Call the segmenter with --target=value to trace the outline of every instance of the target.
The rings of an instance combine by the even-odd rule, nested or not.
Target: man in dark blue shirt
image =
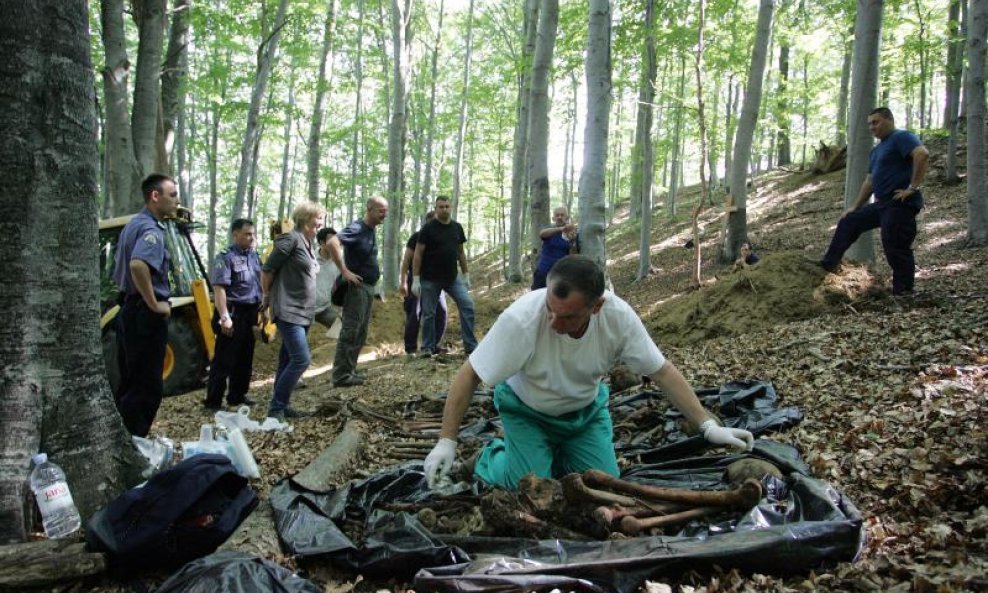
[[[873,135],[881,141],[870,152],[869,171],[860,189],[856,200],[842,215],[827,252],[819,263],[828,271],[835,271],[843,255],[864,231],[880,227],[883,250],[893,273],[892,294],[897,296],[911,293],[914,287],[915,265],[912,243],[916,235],[916,216],[923,206],[922,185],[926,172],[929,153],[915,134],[905,130],[896,129],[891,111],[885,107],[879,107],[868,115],[868,125]],[[872,194],[876,201],[867,203]]]
[[[149,432],[163,395],[163,369],[168,333],[168,322],[171,312],[168,277],[170,261],[165,242],[164,227],[160,221],[175,216],[179,203],[176,185],[170,177],[153,173],[143,181],[141,187],[146,207],[126,224],[118,239],[113,276],[120,290],[122,302],[116,321],[118,340],[118,359],[121,372],[121,382],[115,395],[116,405],[126,427],[133,435],[145,437]]]
[[[339,282],[346,282],[335,290],[345,289],[342,313],[342,327],[335,354],[332,379],[333,385],[337,387],[345,387],[363,384],[365,377],[356,371],[359,354],[366,340],[374,294],[374,287],[380,276],[375,230],[386,218],[388,211],[388,201],[382,197],[373,197],[368,200],[363,218],[355,220],[337,234],[329,239],[330,256],[339,269],[341,274]]]
[[[542,246],[537,267],[533,275],[532,290],[546,288],[546,280],[549,271],[556,262],[568,255],[578,253],[577,240],[577,226],[570,222],[568,210],[563,205],[553,211],[553,225],[542,229],[540,235]]]
[[[261,266],[258,255],[254,248],[255,228],[252,220],[241,218],[231,224],[232,243],[216,257],[211,276],[215,308],[212,323],[216,337],[215,354],[210,366],[206,399],[203,406],[209,411],[219,411],[226,391],[226,400],[230,405],[253,404],[247,397],[251,376],[255,341],[253,329],[258,323],[258,310],[261,298],[260,278]]]

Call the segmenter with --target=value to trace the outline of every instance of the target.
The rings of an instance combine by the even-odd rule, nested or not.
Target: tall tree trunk
[[[680,161],[682,149],[683,104],[685,100],[685,56],[680,56],[680,64],[679,87],[677,95],[675,120],[672,145],[671,176],[666,202],[667,206],[667,214],[670,219],[675,219],[677,212],[677,201],[678,189],[680,184],[682,167]]]
[[[729,186],[730,196],[726,207],[727,225],[721,252],[721,261],[735,261],[741,245],[746,239],[746,178],[762,92],[762,85],[771,33],[774,8],[774,0],[760,0],[756,37],[752,50],[752,55],[747,80],[747,86],[738,123],[738,127],[735,139],[733,161]]]
[[[138,211],[144,205],[139,189],[141,172],[135,157],[130,117],[130,92],[129,88],[130,62],[127,55],[123,16],[123,0],[101,0],[100,8],[105,64],[102,74],[106,115],[105,133],[106,139],[106,173],[108,202],[107,215],[118,216]]]
[[[308,137],[307,168],[307,199],[312,202],[319,202],[320,159],[321,155],[320,145],[323,116],[323,104],[327,89],[332,79],[332,70],[333,61],[331,49],[333,44],[333,34],[336,18],[336,0],[328,0],[320,58],[317,85]],[[327,76],[327,68],[331,70]]]
[[[212,81],[219,84],[219,101],[213,101],[211,110],[210,133],[210,147],[208,156],[209,178],[209,203],[207,233],[207,261],[212,262],[214,259],[216,239],[216,218],[218,199],[218,172],[219,128],[222,108],[225,102],[229,81],[228,75],[224,75],[220,81]],[[232,61],[232,50],[227,48],[225,58],[225,72],[229,72]],[[283,215],[279,209],[279,221]]]
[[[559,0],[542,0],[538,30],[538,39],[533,59],[530,110],[530,171],[529,178],[531,197],[530,209],[531,229],[529,247],[534,256],[541,244],[538,231],[549,222],[550,194],[548,171],[549,106],[549,81],[558,22]]]
[[[701,209],[708,199],[709,187],[706,180],[705,165],[707,154],[707,137],[705,107],[703,91],[704,63],[705,0],[700,0],[696,3],[698,7],[697,28],[697,42],[695,52],[694,69],[697,87],[697,112],[700,143],[699,174],[700,172],[701,194],[693,219],[695,264],[693,282],[698,287],[702,285],[702,248],[697,223],[697,218]]]
[[[930,126],[926,112],[926,95],[928,72],[926,38],[926,24],[922,8],[918,0],[914,0],[915,11],[914,14],[919,26],[916,37],[918,45],[920,73],[919,110],[918,116],[919,120],[919,124],[918,128],[920,131]]]
[[[575,150],[577,130],[577,115],[579,107],[578,101],[579,81],[575,69],[571,74],[571,106],[572,115],[568,129],[570,141],[567,147],[567,159],[569,163],[569,167],[565,182],[567,187],[566,194],[566,206],[568,211],[572,213],[573,205],[573,197],[575,193]]]
[[[472,43],[474,0],[470,0],[467,18],[467,29],[462,82],[458,129],[454,170],[453,177],[453,217],[457,214],[462,191],[461,186],[461,181],[463,166],[464,146],[467,124],[467,113],[472,53]]]
[[[844,145],[846,141],[848,99],[852,57],[853,39],[844,41],[844,50],[839,91],[838,96],[838,107],[836,125],[835,143],[838,147]]]
[[[385,237],[383,255],[383,274],[385,290],[397,290],[401,280],[398,274],[401,243],[399,237],[399,233],[404,205],[404,170],[405,148],[407,140],[407,105],[406,92],[409,74],[409,69],[411,33],[410,29],[412,0],[392,0],[393,65],[394,87],[391,117],[388,134],[388,157],[389,163],[388,186],[388,197],[390,204],[390,212],[385,224]]]
[[[233,204],[231,210],[231,219],[242,217],[254,146],[259,140],[259,128],[258,121],[268,79],[276,59],[277,51],[289,0],[280,0],[271,32],[267,39],[262,41],[258,49],[257,70],[251,95],[251,100],[247,115],[246,127],[240,151],[239,170]]]
[[[362,117],[362,101],[363,71],[362,67],[363,57],[363,43],[357,43],[354,73],[356,92],[354,112],[354,119],[351,143],[350,177],[351,181],[350,192],[350,198],[347,203],[349,210],[343,224],[348,224],[352,218],[353,206],[357,201],[358,171],[358,164],[361,160],[361,132],[363,124]],[[358,0],[358,27],[357,38],[363,40],[365,10],[364,0]],[[360,185],[363,186],[362,176]]]
[[[972,1],[967,39],[969,62],[969,68],[965,93],[965,102],[968,106],[967,113],[967,132],[968,148],[967,153],[968,243],[973,246],[981,246],[988,245],[988,169],[986,145],[986,127],[985,102],[986,35],[988,35],[988,2]]]
[[[290,159],[292,152],[292,140],[293,116],[295,109],[295,98],[294,89],[295,77],[293,71],[289,77],[288,84],[288,98],[285,113],[285,123],[283,133],[283,154],[281,172],[279,203],[289,203],[290,179],[289,173],[292,166]],[[319,202],[319,195],[313,201],[311,178],[309,178],[309,182],[307,197],[310,201]],[[310,145],[310,156],[312,154]],[[318,190],[318,183],[316,189]]]
[[[161,99],[163,126],[163,138],[164,156],[170,164],[174,162],[172,157],[177,140],[176,133],[185,108],[186,81],[188,70],[189,0],[173,0],[172,14],[169,33],[169,40],[161,75]],[[176,173],[181,178],[182,170]]]
[[[855,23],[855,37],[851,92],[851,110],[848,128],[848,149],[844,199],[845,207],[854,203],[868,170],[868,156],[874,144],[872,135],[866,123],[868,113],[876,107],[882,21],[883,0],[860,0]],[[874,261],[873,233],[869,231],[863,234],[847,253],[849,259],[861,262]]]
[[[611,79],[612,72],[610,38],[611,28],[611,9],[609,0],[590,0],[586,64],[587,80],[587,115],[584,139],[584,150],[583,167],[579,184],[581,224],[580,228],[582,253],[596,261],[601,268],[606,270],[605,213],[605,178],[608,140],[609,116],[612,84]]]
[[[791,165],[790,119],[788,98],[789,60],[790,47],[787,39],[780,43],[778,63],[779,67],[779,73],[777,83],[777,123],[778,127],[777,138],[776,162],[779,167]]]
[[[143,176],[156,171],[160,161],[158,153],[158,136],[159,112],[161,96],[161,67],[164,39],[165,13],[166,5],[165,0],[142,0],[133,2],[135,16],[139,29],[138,55],[135,79],[133,108],[131,122],[135,155]]]
[[[525,186],[528,159],[530,110],[532,76],[531,59],[534,54],[538,27],[540,0],[526,0],[524,22],[524,40],[521,60],[519,66],[517,102],[517,116],[513,139],[513,149],[511,191],[508,274],[508,281],[515,283],[521,282],[521,246],[525,225]]]
[[[134,484],[145,465],[137,454],[115,408],[103,365],[97,312],[99,308],[99,267],[97,250],[98,158],[93,70],[90,60],[87,3],[79,0],[0,1],[0,55],[17,57],[17,66],[0,69],[0,144],[0,168],[7,185],[0,198],[4,241],[0,242],[0,258],[8,285],[0,293],[0,360],[4,361],[0,373],[0,543],[24,542],[31,516],[28,482],[31,455],[43,451],[65,470],[74,499],[84,519],[126,487]],[[71,213],[72,224],[65,224],[66,213]]]
[[[710,127],[707,132],[707,136],[709,143],[709,148],[707,154],[707,159],[709,174],[709,185],[711,194],[719,185],[717,169],[718,153],[718,146],[717,135],[718,137],[717,123],[719,108],[719,103],[722,87],[721,79],[718,76],[715,86],[711,108]]]
[[[638,173],[640,180],[638,184],[640,193],[638,198],[632,193],[631,200],[640,204],[641,220],[639,251],[639,262],[636,280],[640,281],[648,276],[651,266],[650,252],[651,206],[653,187],[654,163],[652,129],[657,65],[655,35],[655,0],[646,0],[644,25],[645,37],[643,52],[643,68],[640,83],[636,125],[636,145],[640,145],[637,152],[633,153],[633,163],[637,163]],[[635,174],[633,166],[632,179],[632,188],[635,184]]]
[[[426,134],[425,156],[425,178],[422,196],[424,210],[428,209],[427,205],[432,197],[433,146],[435,131],[436,107],[436,94],[438,75],[438,61],[441,44],[441,40],[444,11],[444,1],[440,0],[440,8],[431,61],[429,112]]]
[[[949,184],[955,184],[960,181],[957,171],[957,149],[959,130],[960,83],[964,60],[964,38],[960,30],[960,8],[961,0],[951,0],[948,15],[948,46],[946,70],[946,98],[944,108],[944,124],[949,130],[949,134],[945,168],[945,182]]]
[[[733,154],[734,124],[732,118],[737,110],[737,104],[740,93],[740,86],[733,83],[733,73],[728,77],[727,89],[728,93],[725,108],[725,117],[724,130],[725,134],[724,153],[724,165],[725,187],[729,193],[730,188],[730,181],[732,178],[732,158]]]

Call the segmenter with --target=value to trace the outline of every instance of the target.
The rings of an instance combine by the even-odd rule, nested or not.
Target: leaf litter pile
[[[712,261],[722,220],[714,213],[703,214],[704,288],[690,289],[691,250],[681,249],[689,233],[688,220],[653,226],[652,275],[635,283],[637,228],[633,222],[615,224],[608,230],[609,271],[617,292],[638,310],[660,347],[694,386],[716,386],[742,377],[772,382],[779,395],[779,406],[799,406],[805,417],[800,425],[770,437],[798,448],[816,476],[848,495],[864,516],[867,541],[860,559],[793,577],[725,571],[676,573],[641,586],[647,591],[892,591],[939,592],[988,590],[988,493],[986,489],[988,376],[988,249],[963,247],[966,211],[963,187],[930,187],[916,245],[918,294],[894,299],[888,295],[889,271],[879,248],[874,266],[845,265],[837,274],[826,274],[806,261],[822,254],[840,211],[842,175],[816,177],[774,174],[749,196],[749,233],[763,261],[738,272]],[[407,358],[401,352],[401,303],[397,297],[375,303],[364,386],[332,389],[329,372],[334,346],[319,325],[312,330],[313,365],[291,403],[314,414],[296,421],[291,433],[247,433],[263,477],[253,483],[263,500],[280,479],[297,474],[329,446],[351,420],[364,424],[364,447],[337,467],[337,485],[425,456],[435,441],[445,392],[464,357],[459,353],[455,305],[446,338],[453,353],[436,359]],[[501,494],[480,501],[465,497],[412,509],[427,527],[441,533],[495,533],[545,537],[540,525],[497,525],[489,519],[517,510],[519,497]],[[410,583],[375,581],[312,561],[302,562],[277,551],[275,539],[265,555],[301,572],[328,591],[407,591]],[[521,290],[500,281],[500,262],[481,258],[472,267],[478,305],[478,335]],[[201,408],[202,391],[166,399],[152,431],[178,441],[195,439],[200,424],[212,420]],[[252,416],[259,417],[269,398],[278,344],[260,345],[250,397],[259,403]],[[663,409],[660,405],[615,428],[621,439],[661,430]],[[537,507],[550,509],[560,501],[556,484],[529,483],[525,496]],[[483,392],[473,399],[467,422],[494,414],[490,399]],[[458,448],[458,459],[465,463],[478,447],[467,440]],[[127,591],[108,581],[91,591]],[[165,575],[149,575],[151,585]]]

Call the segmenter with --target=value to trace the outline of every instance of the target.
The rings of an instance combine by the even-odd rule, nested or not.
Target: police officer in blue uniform
[[[868,115],[868,125],[873,135],[881,141],[870,152],[868,174],[860,189],[855,203],[844,212],[827,251],[819,265],[831,272],[837,268],[843,255],[864,231],[880,227],[883,250],[893,273],[892,294],[897,296],[910,294],[914,289],[915,266],[912,244],[917,232],[915,217],[923,206],[922,185],[926,172],[929,153],[915,134],[895,127],[893,115],[887,107],[879,107]],[[873,194],[876,201],[865,205]]]
[[[161,401],[163,390],[162,374],[168,333],[168,322],[171,312],[168,276],[170,261],[165,242],[163,219],[175,216],[179,203],[178,192],[173,179],[161,174],[151,174],[142,182],[141,189],[146,205],[121,231],[115,255],[114,278],[120,291],[122,306],[116,318],[116,329],[118,336],[118,358],[121,371],[121,382],[115,397],[117,408],[127,429],[134,435],[144,437],[148,434]]]
[[[251,377],[255,340],[253,328],[258,323],[258,310],[261,298],[260,278],[261,266],[258,254],[254,248],[255,236],[255,225],[250,219],[240,218],[233,221],[231,227],[232,243],[216,257],[211,276],[215,308],[212,323],[216,338],[215,354],[210,366],[206,400],[203,405],[206,410],[214,412],[220,409],[225,391],[228,404],[234,406],[255,403],[246,397]]]

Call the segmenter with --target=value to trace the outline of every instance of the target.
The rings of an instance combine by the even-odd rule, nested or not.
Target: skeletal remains
[[[697,490],[665,488],[623,480],[597,470],[589,470],[580,474],[575,472],[560,480],[564,497],[570,503],[588,505],[599,505],[593,511],[593,518],[602,529],[631,536],[636,536],[652,529],[681,524],[696,518],[717,514],[728,510],[746,511],[757,505],[763,495],[761,481],[754,476],[742,477],[731,490]],[[778,475],[778,470],[765,462],[765,473]]]

